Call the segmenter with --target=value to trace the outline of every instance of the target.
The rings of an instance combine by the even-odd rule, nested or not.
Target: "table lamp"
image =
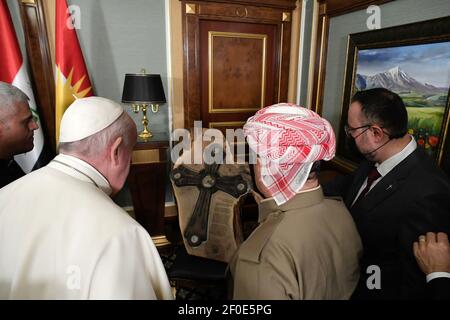
[[[160,75],[154,74],[147,74],[143,68],[140,74],[126,74],[124,84],[122,102],[127,104],[131,104],[134,112],[136,113],[143,112],[143,116],[142,120],[143,130],[138,136],[144,140],[148,140],[153,136],[148,127],[149,122],[147,116],[148,107],[150,106],[153,113],[158,113],[160,104],[166,103],[165,95]]]

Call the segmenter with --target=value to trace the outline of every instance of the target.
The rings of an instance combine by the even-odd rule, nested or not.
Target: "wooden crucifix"
[[[221,164],[213,164],[211,165],[205,165],[204,169],[199,172],[194,171],[182,165],[175,169],[171,173],[171,179],[177,187],[190,186],[196,186],[200,192],[193,213],[185,230],[184,236],[188,243],[193,247],[197,247],[207,240],[208,236],[208,221],[211,199],[213,194],[220,190],[236,198],[241,196],[248,192],[250,186],[247,182],[241,175],[229,176],[221,176],[218,171]]]

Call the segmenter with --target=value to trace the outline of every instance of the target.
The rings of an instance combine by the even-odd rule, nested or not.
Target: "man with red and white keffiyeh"
[[[325,198],[318,182],[319,160],[332,160],[335,154],[335,135],[329,122],[310,110],[293,104],[282,103],[262,109],[247,121],[244,130],[250,148],[258,157],[254,168],[256,185],[264,197],[259,204],[259,226],[241,246],[230,265],[234,284],[233,299],[349,299],[359,279],[359,258],[362,248],[360,239],[351,216],[341,200]]]

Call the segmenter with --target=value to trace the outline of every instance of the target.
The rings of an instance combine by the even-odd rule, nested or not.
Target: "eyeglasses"
[[[344,128],[345,132],[347,137],[351,138],[356,139],[360,136],[365,132],[368,130],[369,130],[372,125],[373,124],[369,124],[354,128],[349,126],[350,125],[345,125]],[[364,129],[362,128],[366,128],[366,130],[364,130],[359,134],[355,137],[353,137],[352,133],[357,130],[360,129]]]

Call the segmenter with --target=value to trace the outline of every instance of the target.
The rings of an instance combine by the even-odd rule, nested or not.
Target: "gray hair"
[[[93,135],[79,141],[60,143],[59,146],[59,152],[66,154],[86,157],[87,158],[94,159],[105,150],[109,148],[118,137],[122,137],[126,147],[130,147],[137,142],[132,137],[132,132],[137,130],[135,124],[125,111],[120,117],[109,126],[101,131]]]
[[[3,121],[15,111],[14,109],[16,105],[23,102],[28,103],[29,97],[22,91],[16,87],[10,84],[0,81],[0,121],[4,120]]]

